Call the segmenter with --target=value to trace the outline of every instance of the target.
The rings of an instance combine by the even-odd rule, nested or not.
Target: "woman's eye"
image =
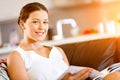
[[[45,20],[44,24],[48,24],[50,22],[46,21]]]
[[[31,21],[35,24],[38,24],[40,22],[38,21]]]

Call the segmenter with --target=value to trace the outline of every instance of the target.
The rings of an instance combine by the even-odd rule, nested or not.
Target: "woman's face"
[[[24,32],[24,37],[33,41],[40,41],[44,40],[47,34],[48,30],[49,23],[48,22],[48,13],[46,11],[42,10],[38,11],[35,11],[30,14],[28,19],[27,19],[25,23],[24,22],[22,28]]]

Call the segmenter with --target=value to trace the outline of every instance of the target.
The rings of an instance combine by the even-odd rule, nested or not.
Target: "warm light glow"
[[[112,33],[112,34],[116,33],[115,22],[113,21],[109,21],[111,22],[107,22],[106,25],[106,33]]]
[[[102,22],[100,22],[98,26],[99,30],[100,35],[101,34],[104,34],[104,26]]]

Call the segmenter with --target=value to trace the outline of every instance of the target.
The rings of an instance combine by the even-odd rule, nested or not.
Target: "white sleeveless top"
[[[14,49],[18,52],[19,52],[22,57],[23,61],[24,61],[27,72],[30,79],[31,80],[58,80],[59,77],[67,70],[68,66],[63,60],[63,57],[61,53],[56,47],[52,47],[51,52],[50,50],[49,58],[44,58],[46,57],[41,56],[35,52],[31,50],[32,51],[26,51],[19,47],[16,49]]]

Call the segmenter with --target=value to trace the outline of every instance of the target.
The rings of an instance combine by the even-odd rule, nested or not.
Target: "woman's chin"
[[[39,36],[38,38],[37,36],[35,40],[37,41],[41,41],[45,40],[45,37],[43,36]]]
[[[41,42],[39,41],[44,41],[45,38],[40,38],[36,40],[38,41]]]

